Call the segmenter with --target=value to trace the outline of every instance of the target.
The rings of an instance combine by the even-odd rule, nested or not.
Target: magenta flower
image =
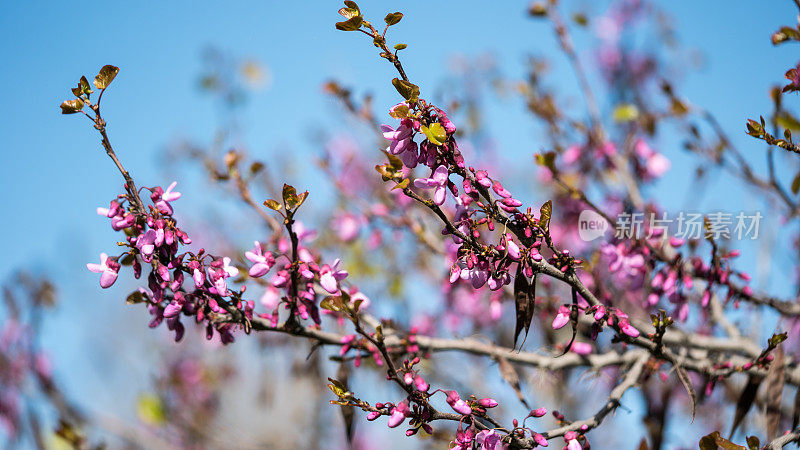
[[[175,181],[168,186],[167,190],[163,191],[160,186],[155,188],[151,194],[151,198],[159,212],[166,215],[172,215],[174,211],[169,202],[174,201],[181,197],[181,193],[172,191],[177,186],[177,181]]]
[[[397,405],[391,410],[388,425],[390,428],[394,428],[402,424],[408,412],[410,412],[406,400]]]
[[[459,430],[457,430],[456,439],[449,444],[451,450],[471,450],[472,448],[473,432],[471,428],[467,428],[466,430],[462,430],[459,426]]]
[[[414,181],[415,186],[421,189],[434,189],[434,203],[441,206],[444,202],[446,197],[446,189],[449,173],[447,167],[441,164],[434,172],[430,178],[421,178]]]
[[[357,238],[365,218],[349,213],[344,213],[343,214],[339,214],[333,219],[332,228],[337,232],[338,238],[344,242],[350,242]]]
[[[582,446],[580,444],[577,439],[577,432],[571,431],[565,434],[563,438],[567,444],[566,449],[569,450],[582,450]]]
[[[570,351],[579,355],[584,356],[591,354],[593,349],[592,345],[586,342],[575,341],[577,342],[573,342],[572,346],[570,347]]]
[[[547,414],[547,409],[543,407],[539,408],[531,411],[529,415],[531,417],[540,418],[538,417],[542,417]]]
[[[559,329],[566,325],[569,321],[571,312],[569,308],[563,305],[561,305],[555,318],[552,324],[553,329]]]
[[[448,391],[447,394],[447,398],[446,400],[453,410],[463,415],[468,415],[472,413],[472,409],[465,401],[461,399],[456,391]]]
[[[507,248],[509,257],[510,257],[514,260],[519,260],[521,256],[520,248],[519,247],[512,239],[508,238],[507,239]]]
[[[231,265],[231,257],[223,257],[223,265],[222,269],[225,273],[225,278],[230,277],[235,277],[239,275],[239,269]]]
[[[267,286],[266,290],[260,299],[261,304],[268,310],[273,310],[278,306],[281,299],[280,292],[275,287],[271,286]]]
[[[414,380],[414,385],[416,389],[422,392],[426,392],[428,390],[429,386],[422,376],[417,375],[415,379]]]
[[[502,442],[500,434],[493,430],[483,430],[476,435],[475,440],[481,450],[504,450],[508,448],[508,445]]]
[[[493,408],[497,406],[498,406],[498,402],[495,400],[491,398],[484,398],[479,400],[478,399],[478,403],[481,407],[488,408]]]
[[[390,141],[390,145],[387,149],[388,152],[392,154],[397,155],[402,153],[409,148],[412,141],[412,129],[402,122],[401,125],[396,129],[388,125],[381,125],[381,130],[383,133],[384,138]]]
[[[100,284],[102,288],[107,288],[114,284],[118,276],[118,272],[120,268],[120,264],[116,262],[113,258],[108,258],[107,253],[100,253],[100,264],[90,263],[86,264],[89,271],[96,273],[101,273],[100,280]]]
[[[623,319],[619,323],[620,330],[625,334],[633,338],[638,337],[640,333],[637,329],[632,326],[628,321]]]
[[[320,284],[325,290],[331,294],[338,294],[339,292],[338,281],[345,279],[348,275],[348,271],[338,268],[341,261],[338,258],[334,261],[333,266],[325,265],[320,269]]]
[[[151,229],[139,235],[136,241],[136,247],[140,250],[142,257],[145,262],[151,262],[153,254],[155,250],[155,242],[157,237],[157,233]]]
[[[254,263],[249,270],[249,276],[256,278],[261,277],[267,273],[275,263],[275,260],[271,252],[264,253],[260,242],[255,241],[253,251],[249,251],[245,252],[245,255],[248,260]]]

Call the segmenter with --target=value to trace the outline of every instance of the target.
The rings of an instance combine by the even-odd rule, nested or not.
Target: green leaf
[[[93,92],[86,77],[82,76],[79,82],[79,88],[80,88],[82,92],[88,95],[92,93],[94,93]]]
[[[80,112],[84,105],[83,101],[79,99],[72,100],[68,100],[63,102],[60,106],[61,110],[62,110],[62,114],[72,114]]]
[[[116,77],[119,71],[118,67],[111,65],[104,65],[100,70],[99,74],[95,77],[94,81],[94,85],[99,89],[106,89]]]
[[[624,123],[636,120],[639,116],[639,112],[637,107],[632,104],[620,104],[613,110],[612,116],[614,121],[620,123]]]
[[[800,172],[798,172],[795,176],[791,184],[791,190],[793,194],[797,194],[800,190]]]
[[[409,116],[410,111],[409,107],[405,103],[401,103],[391,109],[389,113],[390,116],[396,119],[401,119],[405,118]]]
[[[278,202],[277,201],[272,199],[267,199],[269,200],[264,201],[264,206],[265,206],[273,210],[278,211],[283,208],[283,205]]]
[[[342,310],[344,306],[344,304],[341,296],[329,296],[320,301],[319,307],[334,312],[338,312]]]
[[[588,25],[588,19],[586,15],[582,13],[576,13],[574,14],[573,15],[573,19],[576,24],[584,27]]]
[[[400,12],[394,12],[396,13],[391,13],[386,15],[385,20],[387,26],[391,26],[396,24],[400,22],[404,15]]]
[[[336,29],[344,31],[354,31],[358,30],[363,22],[362,16],[358,15],[359,16],[354,16],[347,20],[343,22],[336,22]]]
[[[287,208],[291,209],[290,203],[296,202],[296,196],[297,198],[296,190],[294,187],[285,183],[282,189],[282,197],[284,204],[286,204]]]
[[[404,189],[409,186],[410,181],[411,180],[407,178],[405,179],[404,179],[392,188],[392,190],[400,189]]]
[[[263,170],[265,166],[262,162],[256,161],[251,164],[250,169],[251,174],[256,174]]]
[[[138,399],[136,406],[137,414],[141,420],[150,425],[162,425],[166,420],[164,408],[160,398],[152,394],[141,394]]]
[[[356,2],[351,0],[347,0],[343,2],[346,6],[352,9],[354,9],[360,12],[360,9]]]
[[[396,50],[402,50],[407,48],[407,45],[403,43],[399,43],[394,46],[395,51]]]
[[[419,128],[425,134],[429,141],[436,145],[440,146],[445,143],[447,138],[445,128],[439,123],[437,122],[428,127],[423,126]]]
[[[356,9],[344,7],[340,9],[339,9],[338,13],[344,17],[346,19],[350,19],[353,17],[359,16],[360,15],[360,11]]]
[[[309,195],[309,191],[305,191],[297,195],[297,199],[298,199],[296,206],[293,208],[297,208],[302,205],[308,196]]]
[[[136,290],[129,294],[126,300],[126,304],[130,305],[144,302],[144,296],[141,291]]]
[[[783,342],[787,339],[787,334],[786,332],[778,334],[775,334],[770,338],[768,342],[770,347],[774,348],[778,345]]]
[[[555,173],[555,164],[554,164],[556,153],[551,151],[540,154],[535,154],[535,161],[538,165],[546,167]]]
[[[796,118],[790,113],[782,110],[781,114],[776,117],[776,121],[778,125],[785,129],[797,132],[800,131],[800,121]]]
[[[392,81],[392,83],[403,98],[410,102],[414,102],[418,99],[420,91],[418,86],[414,84],[407,81],[394,78]]]

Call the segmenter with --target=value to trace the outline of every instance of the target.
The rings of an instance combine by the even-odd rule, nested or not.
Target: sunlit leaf
[[[337,22],[335,27],[339,30],[346,31],[353,31],[358,30],[363,22],[362,16],[358,15],[353,17],[343,22]]]
[[[341,296],[328,296],[322,300],[319,304],[320,308],[335,312],[338,312],[342,310],[344,306],[344,304]]]
[[[391,13],[386,15],[385,19],[386,25],[390,26],[394,25],[400,22],[404,15],[400,12],[394,12],[396,13]]]
[[[277,211],[283,208],[283,205],[277,201],[272,199],[267,199],[269,200],[264,201],[264,205],[269,208],[273,210]]]
[[[151,394],[141,394],[138,399],[136,406],[137,414],[142,421],[150,425],[158,426],[164,424],[166,419],[162,402],[158,396]]]
[[[108,87],[117,75],[119,71],[118,67],[111,65],[106,65],[101,68],[99,73],[94,80],[94,85],[99,89],[104,89]]]
[[[418,86],[414,84],[407,81],[394,78],[392,81],[392,83],[403,98],[411,102],[417,101],[420,92]]]
[[[612,117],[615,122],[622,123],[629,122],[635,120],[639,117],[639,113],[638,109],[636,105],[630,104],[621,104],[616,107],[612,113]]]
[[[435,144],[440,146],[444,144],[447,138],[445,129],[440,123],[436,122],[429,127],[423,126],[419,128],[425,135],[431,143]]]
[[[81,111],[84,105],[83,101],[79,99],[75,99],[73,100],[68,100],[63,102],[60,106],[62,114],[72,114],[77,113]]]
[[[548,229],[552,213],[552,202],[553,201],[549,200],[544,203],[540,209],[540,215],[539,224],[542,229]]]

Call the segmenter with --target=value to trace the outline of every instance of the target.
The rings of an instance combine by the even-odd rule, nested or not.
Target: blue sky
[[[79,350],[93,337],[92,327],[72,319],[84,308],[99,309],[144,326],[143,311],[129,309],[98,292],[96,276],[85,270],[84,262],[92,261],[116,239],[107,222],[94,215],[95,207],[105,204],[121,187],[120,177],[100,148],[98,138],[84,116],[61,116],[58,106],[81,75],[92,77],[103,64],[116,64],[122,70],[104,99],[104,112],[114,148],[141,185],[167,184],[173,179],[160,157],[166,145],[184,135],[207,143],[221,115],[217,104],[198,92],[197,79],[201,69],[201,51],[209,45],[263,63],[270,71],[271,85],[253,95],[240,115],[246,139],[257,156],[270,159],[270,152],[289,151],[311,156],[322,147],[312,141],[312,129],[342,127],[331,101],[319,89],[331,77],[374,94],[378,112],[398,101],[389,80],[396,75],[363,36],[333,30],[340,2],[186,1],[160,2],[145,6],[138,2],[108,2],[101,8],[77,6],[69,2],[9,2],[0,18],[0,82],[3,86],[2,156],[0,167],[0,198],[3,209],[0,280],[21,267],[50,273],[61,289],[63,304],[52,324],[62,330],[46,336],[45,344],[56,356],[56,367],[71,367],[69,375],[86,375],[90,381],[98,379],[98,364]],[[678,82],[681,94],[712,111],[736,144],[762,168],[763,146],[743,134],[745,118],[770,111],[767,87],[780,82],[784,71],[797,62],[796,46],[771,47],[769,33],[796,18],[796,8],[789,2],[656,2],[672,16],[682,45],[702,51],[704,64]],[[555,65],[551,82],[580,99],[565,61],[556,54],[551,28],[525,16],[526,2],[482,2],[434,3],[416,0],[399,2],[361,1],[364,12],[378,21],[385,13],[401,9],[406,18],[389,33],[391,39],[409,44],[403,59],[409,74],[418,85],[435,87],[448,77],[447,55],[492,53],[505,75],[522,77],[525,58],[531,53],[554,57]],[[530,153],[539,150],[537,131],[518,102],[491,101],[487,111],[491,129],[510,129],[496,141],[503,157],[530,160]],[[742,190],[729,190],[724,177],[712,188],[706,205],[735,211],[756,206]],[[666,182],[680,185],[689,179],[676,141],[660,150],[677,160]],[[687,192],[664,185],[659,194],[665,205],[680,206]],[[87,384],[67,376],[70,387],[79,393]],[[783,279],[777,290],[790,293],[790,285]],[[202,211],[202,200],[186,200]],[[565,2],[571,6],[593,2]],[[123,287],[113,291],[124,296]]]

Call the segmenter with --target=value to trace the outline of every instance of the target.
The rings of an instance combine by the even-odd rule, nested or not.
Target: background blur
[[[3,209],[0,279],[7,280],[20,268],[50,277],[57,286],[60,301],[54,313],[45,319],[41,347],[51,356],[55,376],[87,412],[113,425],[137,420],[137,404],[152,385],[158,362],[169,352],[198,352],[209,346],[190,334],[189,343],[173,344],[165,328],[149,331],[144,309],[125,306],[123,298],[135,286],[124,277],[110,290],[101,292],[95,275],[84,268],[116,240],[114,231],[94,212],[121,189],[120,177],[100,147],[96,133],[82,115],[62,116],[58,106],[81,75],[91,78],[104,63],[122,69],[102,101],[110,137],[121,159],[140,185],[167,185],[177,178],[182,193],[178,215],[202,233],[204,226],[225,219],[226,192],[210,189],[201,171],[176,159],[170,149],[183,142],[212,145],[221,129],[230,131],[228,146],[246,143],[250,155],[268,161],[292,162],[279,179],[311,191],[310,211],[324,211],[327,188],[312,162],[324,145],[320,137],[365,133],[342,118],[340,105],[321,89],[330,78],[372,96],[379,120],[398,97],[389,81],[396,75],[363,36],[334,30],[339,2],[173,1],[149,5],[109,2],[100,6],[53,2],[8,2],[0,19],[0,82],[3,86],[2,159],[0,166],[0,203]],[[772,47],[768,36],[781,25],[792,23],[797,12],[792,2],[655,2],[667,15],[682,49],[673,57],[674,83],[684,97],[714,113],[729,136],[762,169],[762,145],[744,134],[745,119],[771,110],[767,87],[782,82],[782,73],[796,62],[793,46]],[[526,16],[527,3],[462,1],[450,4],[415,1],[360,3],[366,16],[377,18],[399,9],[406,17],[389,34],[393,41],[409,44],[402,57],[410,77],[434,100],[471,69],[487,63],[507,79],[524,79],[526,59],[531,55],[549,58],[553,65],[548,82],[580,109],[582,102],[575,79],[557,47],[551,27]],[[520,99],[486,90],[482,95],[485,144],[492,147],[500,162],[533,166],[530,154],[545,149],[539,127],[531,122]],[[654,191],[662,205],[675,211],[690,202],[693,210],[751,211],[760,208],[741,188],[729,188],[726,175],[716,176],[701,203],[688,191],[692,175],[678,141],[666,136],[657,149],[672,159],[672,168]],[[251,401],[267,388],[275,406],[295,401],[303,388],[282,392],[278,379],[263,379],[267,367],[279,368],[289,362],[268,355],[241,363],[234,404]],[[764,258],[757,245],[745,244],[741,266],[756,274],[753,286],[767,286],[776,294],[790,294],[791,269],[780,266],[788,257],[779,252]],[[242,100],[233,107],[202,86],[202,79],[218,67],[244,70]],[[230,420],[267,435],[276,431],[265,424],[291,424],[278,408],[245,415],[235,409],[226,410]],[[596,38],[592,28],[574,31],[580,56],[591,62],[591,47],[581,45]],[[608,2],[577,1],[564,6],[598,14],[606,10]],[[254,345],[238,344],[225,350],[234,356],[259,351]],[[257,236],[243,232],[228,237],[238,246],[248,246]],[[683,440],[679,429],[673,429],[669,438],[675,445],[695,446],[696,440]],[[777,227],[781,218],[766,216],[763,232]],[[360,426],[367,433],[389,433],[383,425]],[[330,430],[333,442],[343,442],[338,428]],[[608,114],[613,105],[601,102],[601,109]],[[599,75],[589,63],[592,79]],[[531,192],[523,200],[539,199]]]

